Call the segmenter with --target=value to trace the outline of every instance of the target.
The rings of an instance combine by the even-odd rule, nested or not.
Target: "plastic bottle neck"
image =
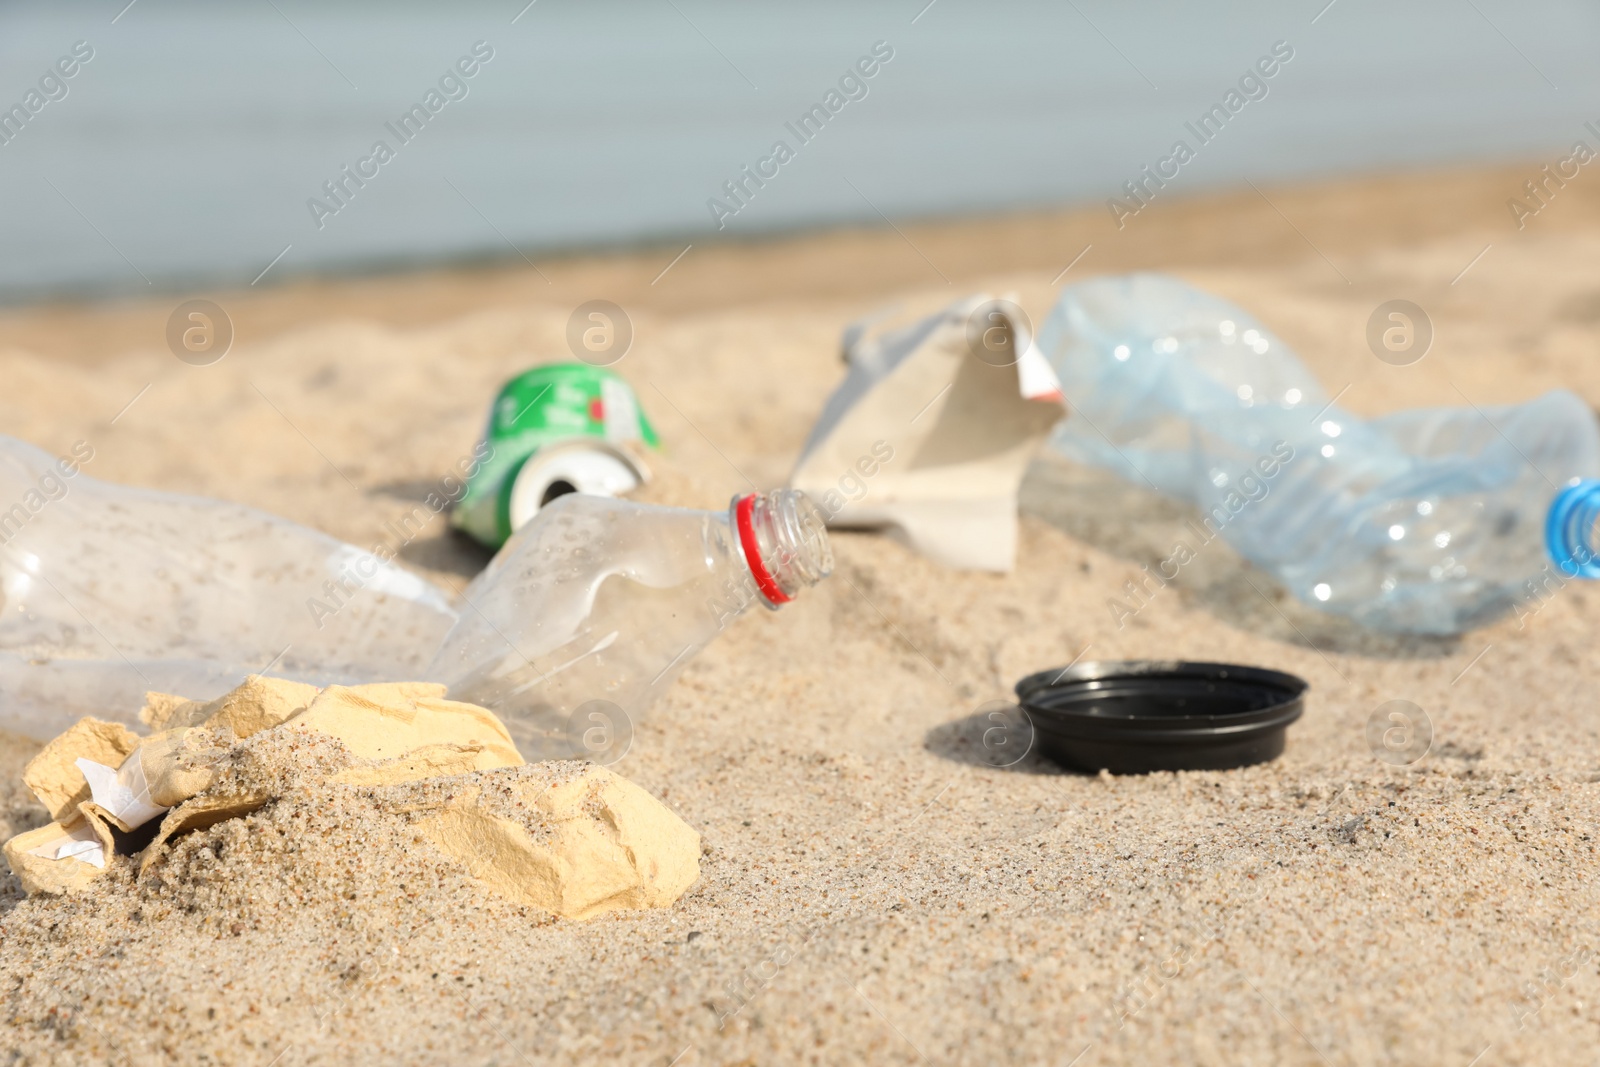
[[[794,598],[802,588],[816,584],[832,572],[833,559],[823,517],[813,502],[802,491],[782,489],[769,493],[735,496],[728,515],[753,579],[765,605],[774,609]]]
[[[1600,554],[1593,543],[1593,537],[1600,514],[1600,479],[1583,479],[1567,486],[1553,501],[1546,520],[1546,546],[1552,561],[1569,577],[1592,579],[1600,578]]]

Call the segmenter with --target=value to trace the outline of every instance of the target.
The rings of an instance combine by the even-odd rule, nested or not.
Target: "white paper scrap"
[[[49,859],[75,858],[104,870],[106,861],[103,848],[93,829],[85,821],[76,826],[65,831],[62,835],[29,850],[30,854]]]
[[[150,803],[148,784],[142,766],[141,751],[137,749],[116,770],[81,757],[74,762],[89,783],[94,803],[105,809],[133,830],[167,811],[167,807]]]
[[[106,866],[102,844],[97,840],[91,841],[75,841],[59,846],[55,855],[55,859],[76,858],[102,869]]]

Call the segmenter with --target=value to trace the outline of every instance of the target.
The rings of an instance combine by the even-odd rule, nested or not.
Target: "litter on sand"
[[[566,918],[585,919],[619,908],[668,907],[698,879],[699,835],[649,793],[603,767],[569,762],[526,765],[499,719],[482,707],[445,699],[443,685],[409,682],[317,687],[254,675],[233,691],[208,704],[152,692],[140,718],[159,731],[142,740],[118,724],[84,719],[47,745],[26,767],[24,779],[54,820],[5,842],[4,857],[29,894],[81,892],[109,874],[121,858],[135,879],[160,864],[174,836],[254,813],[290,793],[358,789],[383,817],[408,820],[436,850],[497,894]]]
[[[880,335],[868,335],[865,323],[847,329],[842,346],[848,374],[825,404],[790,477],[790,484],[814,499],[830,527],[880,529],[932,559],[959,568],[1006,572],[1014,567],[1017,535],[1017,495],[1026,466],[1064,412],[1057,376],[1035,346],[1025,318],[1014,304],[979,294],[904,328]]]

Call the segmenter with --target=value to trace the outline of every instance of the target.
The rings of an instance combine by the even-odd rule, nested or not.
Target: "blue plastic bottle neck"
[[[1563,489],[1553,501],[1547,517],[1545,534],[1547,550],[1555,564],[1568,576],[1590,579],[1600,578],[1600,551],[1592,542],[1596,522],[1600,517],[1600,479],[1583,479]]]

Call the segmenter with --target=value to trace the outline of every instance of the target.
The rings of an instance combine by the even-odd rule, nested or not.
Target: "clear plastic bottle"
[[[207,699],[228,691],[247,673],[262,671],[319,684],[415,678],[455,621],[455,612],[436,587],[391,563],[325,534],[243,505],[96,481],[81,470],[94,452],[86,443],[59,459],[23,442],[0,436],[0,727],[42,738],[52,737],[85,713],[133,724],[148,689]]]
[[[526,759],[569,757],[595,746],[576,743],[592,721],[616,727],[632,724],[671,683],[686,662],[737,617],[757,602],[774,609],[832,572],[832,557],[821,514],[803,493],[783,490],[735,498],[727,513],[663,507],[577,494],[559,497],[517,533],[465,591],[462,615],[424,676],[448,684],[451,698],[484,705],[500,715]],[[626,722],[609,722],[619,710]]]
[[[1241,309],[1168,276],[1141,274],[1095,280],[1064,288],[1039,337],[1072,409],[1051,440],[1064,455],[1193,503],[1202,513],[1184,544],[1190,554],[1219,535],[1308,604],[1386,631],[1449,635],[1485,623],[1525,602],[1548,583],[1582,573],[1595,557],[1582,503],[1597,492],[1585,479],[1600,475],[1600,427],[1585,401],[1561,389],[1519,405],[1412,410],[1364,421],[1339,409],[1287,346]],[[1177,551],[1163,565],[1169,579],[1185,561]]]

